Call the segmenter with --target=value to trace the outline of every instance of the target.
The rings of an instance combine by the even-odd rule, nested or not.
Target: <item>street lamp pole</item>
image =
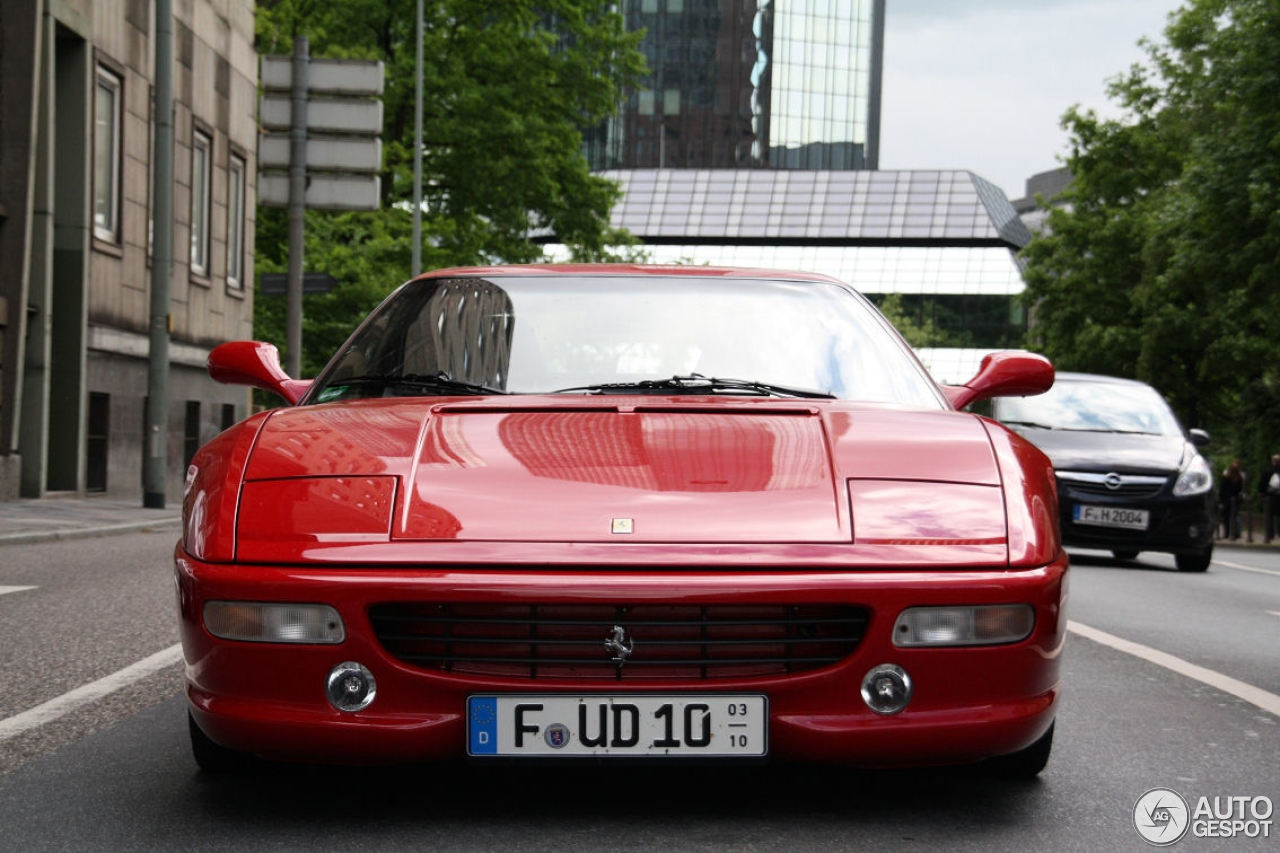
[[[415,118],[413,172],[412,249],[411,273],[414,278],[421,273],[422,183],[423,109],[423,40],[424,18],[423,0],[417,0],[416,15],[416,72],[415,95]]]
[[[171,0],[157,0],[154,50],[155,68],[155,131],[153,173],[154,200],[153,211],[153,250],[149,315],[148,393],[146,411],[146,439],[143,454],[144,508],[164,508],[166,500],[168,425],[170,318],[170,279],[172,272],[173,181],[174,139],[172,62],[173,58],[173,20]]]

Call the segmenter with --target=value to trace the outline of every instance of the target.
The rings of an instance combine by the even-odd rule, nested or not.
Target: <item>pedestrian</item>
[[[1265,470],[1259,480],[1258,493],[1263,496],[1264,504],[1265,530],[1265,542],[1270,543],[1274,537],[1280,536],[1280,452],[1271,456],[1271,467]]]
[[[1240,513],[1245,487],[1245,477],[1240,465],[1240,460],[1236,457],[1223,472],[1219,489],[1220,517],[1223,539],[1238,540],[1240,536]]]

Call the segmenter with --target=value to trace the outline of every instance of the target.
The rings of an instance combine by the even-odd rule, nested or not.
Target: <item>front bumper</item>
[[[1060,523],[1064,544],[1076,547],[1123,551],[1128,550],[1174,553],[1199,553],[1212,546],[1217,522],[1217,504],[1213,493],[1185,498],[1175,498],[1163,495],[1146,499],[1133,499],[1092,494],[1079,494],[1067,487],[1060,490]],[[1103,505],[1126,509],[1146,510],[1150,513],[1148,530],[1135,530],[1079,524],[1072,517],[1076,504]]]
[[[1066,558],[1033,570],[962,569],[903,571],[758,570],[754,571],[574,571],[537,568],[481,570],[242,566],[199,562],[178,551],[176,567],[188,696],[197,725],[215,742],[232,749],[285,759],[371,763],[447,758],[466,754],[465,701],[475,693],[651,693],[748,692],[768,695],[771,758],[863,765],[903,765],[965,762],[1013,752],[1032,744],[1052,724],[1058,692],[1059,662],[1065,634]],[[840,602],[864,605],[872,611],[866,634],[852,655],[822,670],[776,677],[622,682],[465,676],[407,666],[386,652],[375,638],[368,614],[372,604],[395,601],[543,603],[596,601],[688,604]],[[899,649],[889,637],[897,614],[908,606],[1013,603],[1032,604],[1037,624],[1026,641],[1003,646]],[[209,599],[326,603],[338,609],[346,626],[346,641],[337,645],[286,645],[219,640],[206,631],[199,616]],[[881,717],[866,707],[858,691],[865,672],[882,662],[902,666],[915,682],[915,696],[902,714]],[[325,676],[334,665],[350,659],[366,665],[378,680],[377,700],[355,715],[338,712],[324,698]]]

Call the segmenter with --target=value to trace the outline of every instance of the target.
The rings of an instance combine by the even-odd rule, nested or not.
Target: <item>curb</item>
[[[162,530],[181,528],[181,518],[172,519],[159,519],[93,527],[79,527],[24,533],[0,534],[0,546],[63,540],[70,540],[122,534],[150,530]]]
[[[1264,552],[1271,553],[1280,552],[1280,543],[1265,543],[1260,541],[1251,543],[1238,541],[1234,542],[1228,541],[1215,541],[1215,551],[1219,549],[1231,550],[1241,552]]]

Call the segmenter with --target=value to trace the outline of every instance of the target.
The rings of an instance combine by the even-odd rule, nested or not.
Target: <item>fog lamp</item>
[[[228,601],[209,601],[204,604],[203,617],[205,626],[212,635],[224,639],[258,642],[309,644],[336,644],[345,641],[345,631],[341,617],[333,607],[320,604],[275,603]]]
[[[895,623],[892,642],[899,647],[997,645],[1021,641],[1031,634],[1035,619],[1034,608],[1025,604],[1006,605],[955,606],[937,607],[913,607],[902,611]]]
[[[864,701],[871,710],[878,714],[889,715],[901,712],[910,701],[913,689],[911,679],[902,668],[892,664],[882,664],[873,668],[865,675],[861,687],[861,694]]]
[[[330,671],[326,683],[326,694],[331,704],[340,711],[349,712],[357,712],[367,707],[373,702],[376,695],[376,682],[371,672],[358,662],[349,661],[338,664]]]

